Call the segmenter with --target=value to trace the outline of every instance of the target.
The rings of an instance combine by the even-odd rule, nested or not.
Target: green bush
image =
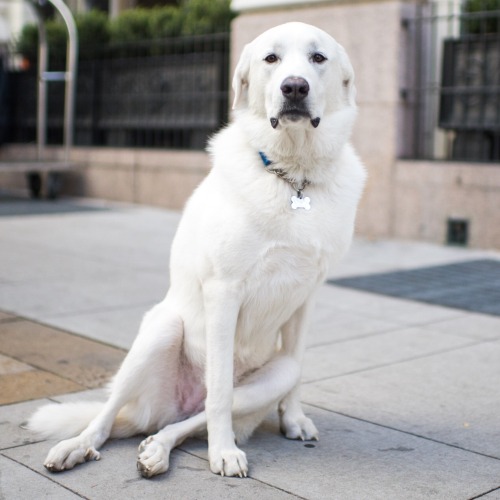
[[[79,53],[81,59],[86,59],[94,57],[99,50],[109,42],[109,25],[106,13],[94,10],[87,13],[76,16],[75,21],[79,37]],[[49,52],[49,64],[59,66],[65,61],[67,41],[67,30],[65,24],[60,19],[50,19],[45,24]],[[27,24],[23,28],[17,41],[15,44],[16,50],[32,63],[36,62],[38,54],[38,28],[36,24]]]
[[[24,56],[28,60],[32,62],[37,61],[38,41],[38,28],[36,24],[25,24],[20,33],[19,37],[15,43],[15,47],[16,51]]]
[[[110,37],[110,33],[108,17],[104,12],[96,10],[92,10],[84,14],[80,14],[76,16],[75,20],[79,36],[79,42],[81,57],[83,59],[93,58],[101,49],[109,43]]]
[[[185,35],[200,35],[228,31],[233,15],[230,9],[230,0],[180,0],[179,7],[169,6],[148,8],[137,8],[126,10],[111,21],[104,12],[94,10],[83,14],[77,15],[75,19],[79,36],[79,59],[94,58],[112,43],[116,44],[174,37]],[[66,28],[60,19],[46,21],[46,27],[51,61],[64,60],[66,47]],[[36,25],[25,25],[16,43],[16,50],[32,62],[37,60],[38,31]]]
[[[66,42],[67,38],[66,27],[61,22],[50,20],[45,23],[48,48],[49,48],[49,61],[53,64],[65,59],[66,49]],[[36,63],[38,56],[38,28],[36,24],[24,25],[16,45],[16,50],[26,58],[31,63]]]
[[[183,35],[193,35],[214,33],[228,31],[231,21],[234,16],[230,9],[230,0],[182,0],[180,8],[184,15],[182,31]]]
[[[484,17],[476,17],[472,16],[469,18],[466,16],[463,22],[463,32],[466,34],[483,34],[500,33],[500,0],[467,0],[464,5],[464,14],[492,13]]]
[[[152,38],[150,24],[150,9],[140,8],[136,8],[134,9],[126,10],[114,19],[110,21],[110,36],[112,42],[129,42],[139,40],[147,40]]]
[[[157,39],[179,36],[182,32],[183,20],[183,12],[179,8],[172,6],[168,6],[164,7],[154,7],[150,12],[149,24],[150,24],[149,28],[152,38]]]

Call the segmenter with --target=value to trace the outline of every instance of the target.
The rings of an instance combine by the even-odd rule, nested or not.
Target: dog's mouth
[[[301,120],[308,119],[313,127],[317,128],[320,122],[320,117],[313,118],[310,113],[310,112],[305,109],[301,108],[289,107],[284,107],[280,112],[277,117],[271,117],[270,120],[271,125],[275,130],[281,121],[297,122]]]

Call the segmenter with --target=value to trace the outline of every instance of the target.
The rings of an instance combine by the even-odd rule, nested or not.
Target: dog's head
[[[344,49],[330,35],[315,27],[303,23],[295,22],[281,25],[267,31],[245,46],[236,68],[233,80],[234,100],[233,109],[237,108],[241,103],[257,114],[268,119],[271,127],[303,125],[307,123],[316,129],[324,116],[349,107],[355,108],[354,72]]]

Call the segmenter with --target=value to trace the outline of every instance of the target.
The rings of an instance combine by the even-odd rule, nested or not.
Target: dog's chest
[[[252,368],[266,361],[275,348],[278,332],[283,325],[303,303],[304,304],[323,279],[328,267],[327,255],[320,247],[298,242],[293,243],[281,241],[270,244],[262,251],[245,281],[243,298],[238,320],[235,342],[235,352],[237,364],[239,360],[242,367]]]

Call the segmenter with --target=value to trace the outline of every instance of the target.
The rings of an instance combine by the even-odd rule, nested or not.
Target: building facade
[[[272,26],[289,21],[300,21],[316,25],[331,34],[346,49],[354,66],[359,114],[352,141],[368,169],[369,179],[360,209],[357,226],[358,235],[370,238],[407,238],[443,243],[466,244],[473,247],[500,248],[500,165],[497,159],[486,158],[486,161],[457,160],[458,154],[448,154],[451,146],[457,151],[464,140],[460,132],[438,127],[441,102],[443,47],[444,40],[459,36],[459,21],[450,24],[450,19],[460,19],[461,2],[426,2],[393,0],[315,1],[301,2],[297,0],[233,0],[233,8],[240,13],[233,23],[232,40],[233,67],[245,43]],[[496,127],[500,126],[498,82],[493,82],[492,89],[497,91],[483,106],[493,117]],[[499,75],[498,52],[485,61],[481,69]],[[415,146],[424,143],[425,148]]]

